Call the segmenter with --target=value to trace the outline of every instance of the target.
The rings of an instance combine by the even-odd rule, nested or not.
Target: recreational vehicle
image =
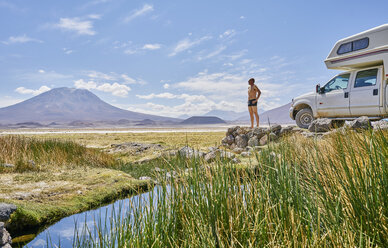
[[[307,128],[315,118],[334,118],[338,125],[343,124],[345,120],[350,120],[362,116],[367,116],[371,119],[377,119],[388,118],[388,24],[380,26],[340,40],[334,45],[325,62],[328,69],[337,69],[343,71],[322,86],[318,84],[314,93],[310,93],[294,98],[290,109],[290,117],[295,120],[298,126],[302,128]]]

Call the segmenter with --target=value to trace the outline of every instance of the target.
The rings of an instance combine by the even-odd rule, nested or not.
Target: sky
[[[327,0],[323,1],[279,0],[275,1],[187,0],[144,1],[126,0],[52,1],[0,0],[0,107],[11,105],[56,87],[67,87],[88,89],[105,101],[115,106],[132,111],[175,117],[186,115],[202,115],[212,110],[221,110],[242,112],[247,110],[247,80],[253,76],[262,92],[258,105],[260,110],[268,110],[290,102],[293,97],[314,90],[316,83],[324,84],[339,71],[329,70],[325,67],[324,60],[337,40],[383,24],[388,23],[387,13],[388,1],[384,0],[361,1]]]

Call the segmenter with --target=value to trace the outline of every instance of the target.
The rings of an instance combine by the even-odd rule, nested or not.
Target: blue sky
[[[246,111],[247,79],[254,77],[263,93],[258,107],[266,110],[288,103],[293,97],[312,90],[317,83],[323,84],[339,71],[326,70],[323,61],[337,40],[388,22],[386,12],[388,8],[388,1],[331,1],[188,1],[184,0],[158,1],[93,0],[87,1],[36,1],[0,0],[0,107],[16,103],[53,88],[66,86],[89,89],[106,102],[125,109],[142,112],[176,117],[182,115],[200,115],[215,109],[221,110]]]

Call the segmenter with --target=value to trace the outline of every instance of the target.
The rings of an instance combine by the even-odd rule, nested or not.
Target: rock
[[[236,127],[231,127],[227,129],[226,136],[233,135],[233,133],[237,130],[238,126],[234,126]]]
[[[350,123],[350,127],[353,129],[362,129],[366,130],[370,128],[371,127],[371,123],[368,117],[367,116],[363,116],[361,117],[360,117],[351,122]]]
[[[283,127],[280,132],[279,135],[282,136],[292,133],[292,132],[294,128],[295,127],[289,126],[285,127]]]
[[[216,159],[219,152],[215,151],[212,151],[208,153],[204,156],[204,160],[207,162],[210,162],[215,160]]]
[[[157,172],[164,172],[165,170],[158,167],[156,167],[153,169]]]
[[[143,153],[149,150],[162,150],[164,147],[160,144],[149,144],[145,143],[129,142],[125,142],[127,143],[117,144],[112,144],[110,149],[107,150],[108,153],[125,153],[136,154],[138,155]]]
[[[239,159],[236,157],[232,159],[231,162],[236,164],[241,162],[240,159]]]
[[[237,146],[237,147],[241,148],[245,148],[248,144],[248,137],[244,134],[240,134],[242,135],[238,135],[235,139],[235,142]]]
[[[257,136],[255,136],[251,137],[248,141],[248,146],[253,147],[258,146],[259,142],[259,140]]]
[[[209,152],[220,150],[216,147],[208,147]]]
[[[221,151],[220,156],[222,158],[231,159],[235,157],[235,155],[233,153],[225,151]]]
[[[254,150],[258,151],[263,149],[265,147],[261,146],[256,146],[255,145]]]
[[[263,146],[267,144],[268,142],[268,136],[266,135],[262,137],[259,142],[260,146]]]
[[[309,131],[312,132],[326,132],[330,131],[333,127],[333,121],[330,119],[325,118],[321,118],[313,121],[308,128]]]
[[[235,141],[235,139],[233,135],[229,135],[223,139],[222,142],[224,144],[230,145],[234,143]]]
[[[187,157],[185,158],[189,158],[193,157],[195,152],[193,151],[195,150],[190,147],[186,146],[181,148],[180,148],[178,152],[180,156]]]
[[[275,133],[271,132],[269,135],[270,141],[275,141],[279,138],[278,137]]]
[[[16,166],[12,164],[3,163],[5,164],[0,164],[1,167],[10,168],[12,168]]]
[[[0,203],[0,222],[4,222],[8,220],[9,219],[11,214],[15,211],[16,211],[17,207],[13,204]]]
[[[11,236],[10,235],[6,229],[4,227],[4,223],[0,222],[0,247],[4,248],[5,247],[9,247],[11,248],[12,240]]]
[[[282,128],[281,125],[277,124],[273,125],[271,125],[270,130],[272,133],[279,134]]]
[[[152,178],[147,176],[143,176],[138,178],[140,179],[138,180],[152,180]]]
[[[248,157],[252,154],[249,152],[242,152],[241,155],[243,157]]]
[[[388,128],[388,121],[384,120],[379,120],[381,121],[375,122],[374,127],[376,129],[387,130]]]
[[[307,138],[318,138],[322,137],[324,133],[316,133],[306,132],[302,132],[301,135]]]
[[[230,148],[228,149],[235,150],[233,149],[237,148],[236,144],[234,143],[228,147]]]
[[[233,149],[233,152],[237,154],[239,154],[243,152],[245,150],[243,148],[235,147],[237,148]]]
[[[253,131],[254,134],[258,139],[259,140],[264,136],[266,135],[267,131],[266,129],[260,128],[255,128]]]
[[[35,167],[36,164],[35,163],[33,160],[29,160],[28,163],[30,166]]]

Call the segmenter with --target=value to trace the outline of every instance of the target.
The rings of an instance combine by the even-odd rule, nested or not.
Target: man
[[[261,92],[258,87],[254,84],[255,82],[254,78],[250,78],[248,82],[249,83],[248,92],[248,108],[250,116],[251,124],[251,128],[255,127],[254,126],[254,115],[256,118],[257,127],[259,127],[259,118],[257,110],[257,104],[259,97],[260,99]]]

